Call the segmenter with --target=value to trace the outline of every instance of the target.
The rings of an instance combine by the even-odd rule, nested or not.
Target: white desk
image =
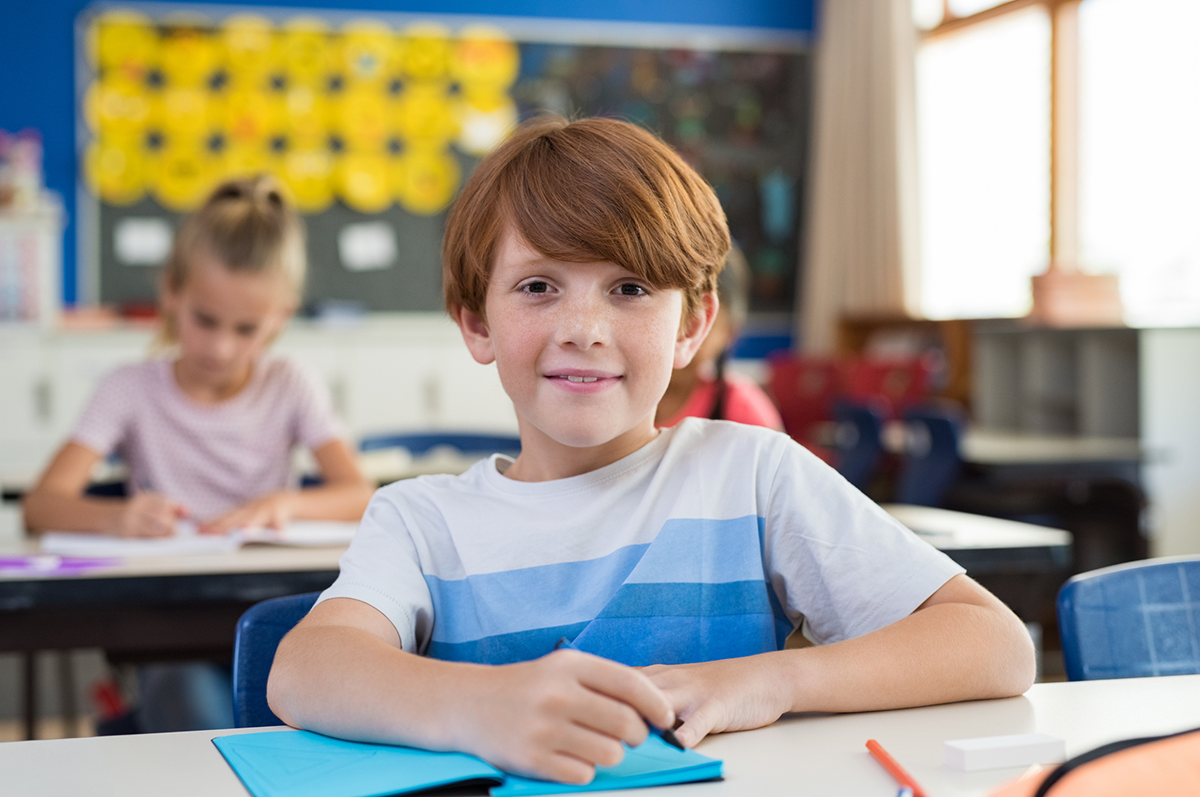
[[[965,433],[961,442],[961,455],[964,461],[984,465],[1037,465],[1118,462],[1139,463],[1148,457],[1140,439],[1117,437],[1096,437],[1028,434],[969,429]]]
[[[1054,548],[1071,546],[1074,536],[1067,531],[1010,520],[931,507],[900,504],[885,504],[881,507],[898,521],[941,550],[948,552],[955,551],[1015,548]]]
[[[835,797],[894,797],[898,786],[864,749],[867,738],[876,738],[934,797],[982,797],[999,784],[1020,774],[1023,768],[961,773],[943,767],[943,740],[1040,731],[1066,739],[1067,755],[1078,754],[1101,744],[1123,738],[1184,730],[1200,724],[1195,707],[1200,704],[1200,675],[1173,677],[1035,685],[1027,695],[1010,699],[851,715],[802,715],[790,717],[762,730],[709,737],[698,748],[702,753],[725,760],[724,781],[624,792],[632,797],[765,797],[772,795]],[[172,734],[0,743],[0,769],[5,797],[47,797],[83,795],[245,797],[246,792],[209,739],[230,730]]]
[[[151,659],[163,656],[228,657],[232,650],[236,621],[254,603],[268,598],[324,589],[335,580],[343,547],[297,548],[269,545],[251,545],[231,553],[164,556],[115,559],[101,567],[74,574],[11,571],[0,573],[0,652],[99,647],[124,660]],[[34,671],[27,656],[25,707],[26,735],[32,737],[36,719]],[[37,553],[34,540],[0,545],[0,557]]]

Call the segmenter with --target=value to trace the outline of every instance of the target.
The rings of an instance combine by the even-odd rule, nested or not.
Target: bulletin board
[[[521,120],[547,110],[570,117],[608,115],[638,123],[664,137],[713,184],[753,270],[752,312],[790,312],[794,301],[810,104],[810,56],[802,38],[732,30],[498,18],[436,17],[225,6],[152,5],[90,6],[77,23],[78,124],[91,272],[101,303],[133,304],[154,302],[157,273],[179,217],[197,206],[220,179],[265,171],[276,174],[306,219],[310,268],[306,299],[311,307],[345,302],[370,311],[435,311],[441,308],[440,244],[448,209],[469,172]]]

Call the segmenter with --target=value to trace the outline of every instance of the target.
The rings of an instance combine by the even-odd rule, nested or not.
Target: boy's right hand
[[[676,717],[664,693],[638,670],[596,656],[572,650],[559,650],[533,661],[487,668],[480,691],[473,696],[476,720],[470,729],[459,729],[459,733],[471,738],[469,748],[504,771],[572,784],[585,784],[593,779],[596,765],[613,766],[623,759],[622,741],[633,747],[644,742],[648,734],[647,721],[660,728],[672,728]]]
[[[176,519],[187,517],[187,510],[181,505],[161,494],[153,492],[138,492],[126,501],[124,508],[118,518],[115,532],[117,536],[135,538],[171,536],[174,532]]]

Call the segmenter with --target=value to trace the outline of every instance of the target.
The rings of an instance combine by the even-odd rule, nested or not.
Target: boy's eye
[[[216,327],[217,323],[215,318],[206,314],[198,312],[194,312],[193,316],[196,324],[202,328],[207,329],[212,329]]]
[[[536,281],[529,283],[525,286],[525,290],[530,293],[545,293],[550,289],[547,283],[543,281]]]
[[[645,295],[646,291],[642,286],[635,283],[624,283],[618,289],[621,295],[628,296],[634,296]]]
[[[257,330],[257,325],[249,324],[243,324],[236,327],[237,334],[244,337],[252,337]]]

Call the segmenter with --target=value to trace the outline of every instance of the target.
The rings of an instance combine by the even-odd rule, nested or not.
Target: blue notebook
[[[723,763],[690,750],[678,750],[653,734],[638,748],[628,748],[622,762],[614,767],[598,767],[594,780],[586,786],[574,786],[509,775],[470,755],[434,752],[413,748],[345,741],[306,731],[270,731],[213,738],[214,743],[253,797],[376,797],[410,793],[451,785],[489,785],[492,797],[559,794],[639,788],[720,778]]]

